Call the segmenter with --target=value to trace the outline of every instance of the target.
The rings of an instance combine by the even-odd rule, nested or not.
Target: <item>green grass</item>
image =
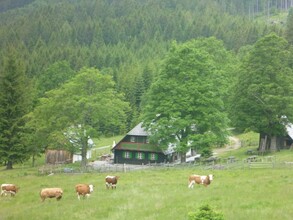
[[[125,135],[120,135],[118,136],[108,137],[94,138],[93,140],[96,146],[94,147],[99,148],[104,146],[108,146],[110,145],[112,146],[114,140],[117,144]]]
[[[108,137],[94,138],[93,140],[95,144],[94,150],[92,152],[92,158],[93,160],[101,158],[100,157],[100,156],[111,153],[111,148],[113,144],[113,140],[114,141],[117,143],[126,135],[121,135],[119,136]]]
[[[225,219],[238,220],[256,220],[263,219],[286,220],[292,219],[293,213],[292,205],[293,189],[292,168],[256,169],[210,170],[205,170],[196,166],[187,166],[135,171],[123,173],[94,173],[72,174],[56,174],[52,176],[39,176],[36,168],[32,168],[27,165],[17,165],[14,170],[0,170],[0,183],[16,183],[21,189],[14,198],[8,197],[0,197],[0,219],[22,220],[31,219],[65,220],[70,219],[133,220],[163,220],[167,219],[186,220],[189,212],[195,211],[203,205],[208,204],[216,211],[224,214]],[[194,173],[205,175],[211,173],[215,175],[214,180],[210,186],[206,188],[197,184],[194,189],[187,189],[187,179],[189,175]],[[58,202],[54,199],[49,199],[42,203],[39,196],[40,189],[45,187],[61,187],[64,191],[64,197]],[[89,199],[78,201],[73,188],[78,183],[91,183],[95,185],[95,190]],[[116,190],[106,190],[103,178],[108,174],[121,176]],[[286,150],[272,154],[280,161],[293,161],[293,151]],[[252,147],[248,145],[237,150],[225,153],[241,157],[246,157],[246,150]],[[254,134],[249,134],[247,139],[253,139]],[[110,138],[108,142],[113,143]]]
[[[17,183],[21,188],[15,198],[5,197],[0,198],[1,207],[0,212],[0,219],[61,219],[105,219],[109,220],[124,219],[177,219],[187,219],[188,212],[197,210],[202,204],[210,204],[215,210],[223,213],[226,219],[252,219],[292,219],[293,212],[292,205],[293,187],[292,170],[288,169],[239,170],[227,171],[200,171],[193,168],[170,168],[166,169],[147,170],[123,173],[118,173],[120,179],[116,190],[106,190],[104,184],[104,178],[107,174],[102,173],[82,174],[61,174],[50,176],[42,176],[30,175],[28,171],[18,169],[10,171],[0,171],[1,182]],[[206,188],[198,185],[193,189],[187,189],[187,179],[189,175],[194,173],[205,174],[212,172],[215,176],[214,180],[210,186]],[[54,199],[49,199],[42,203],[39,197],[39,190],[44,187],[62,187],[64,191],[64,197],[58,202]],[[91,183],[95,184],[95,190],[89,199],[78,201],[77,197],[74,192],[74,186],[78,183]]]

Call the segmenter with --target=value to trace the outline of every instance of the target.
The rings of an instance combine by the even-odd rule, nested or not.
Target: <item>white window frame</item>
[[[129,151],[125,151],[125,154],[124,155],[126,159],[129,159],[130,157],[130,152]]]
[[[143,158],[143,153],[141,152],[137,152],[137,159],[142,160]]]
[[[151,155],[150,159],[152,160],[156,160],[156,154],[155,153],[151,153]]]

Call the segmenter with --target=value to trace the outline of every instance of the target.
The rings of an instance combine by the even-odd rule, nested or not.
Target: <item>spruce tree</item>
[[[21,162],[29,157],[29,152],[26,148],[22,141],[23,133],[23,127],[24,123],[23,116],[28,112],[29,108],[29,95],[28,97],[29,90],[28,81],[25,75],[25,71],[23,65],[14,55],[10,55],[4,62],[4,67],[2,72],[0,72],[0,161],[6,165],[6,169],[12,169],[14,163]]]
[[[287,19],[286,32],[286,38],[288,42],[292,45],[293,43],[293,9],[292,7],[289,11]]]

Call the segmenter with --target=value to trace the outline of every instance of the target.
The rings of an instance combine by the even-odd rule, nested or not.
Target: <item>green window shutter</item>
[[[139,160],[144,159],[145,159],[145,154],[141,152],[136,152],[135,154],[135,158]],[[141,154],[141,159],[140,157]]]
[[[149,153],[148,158],[150,160],[158,160],[158,154],[154,153]]]
[[[127,151],[123,151],[122,156],[123,158],[130,159],[132,158],[132,152]],[[127,155],[128,153],[128,157]]]

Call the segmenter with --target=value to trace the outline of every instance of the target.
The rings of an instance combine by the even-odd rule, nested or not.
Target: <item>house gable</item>
[[[148,140],[149,135],[142,127],[142,123],[140,123],[125,135],[126,136],[113,147],[112,150],[114,153],[114,163],[142,164],[153,163],[160,163],[166,161],[167,157],[157,145],[150,144]]]

